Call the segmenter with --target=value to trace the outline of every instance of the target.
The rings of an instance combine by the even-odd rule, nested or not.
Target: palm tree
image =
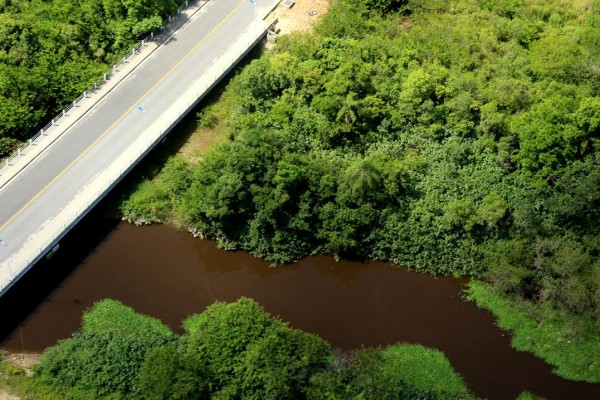
[[[370,191],[377,189],[381,182],[381,173],[372,163],[372,162],[366,159],[363,159],[356,162],[349,167],[347,174],[353,191],[357,191],[362,197]]]
[[[356,99],[357,95],[353,92],[349,92],[344,102],[344,103],[338,112],[336,118],[337,123],[342,121],[347,124],[354,124],[357,119],[357,115],[356,111],[359,105],[359,100]]]

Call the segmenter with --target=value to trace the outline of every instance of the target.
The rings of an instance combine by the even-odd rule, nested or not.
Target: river
[[[254,298],[269,312],[280,317],[294,327],[320,335],[335,347],[347,349],[403,342],[418,343],[442,350],[477,395],[493,399],[513,399],[524,389],[551,399],[600,399],[600,386],[566,381],[552,374],[550,367],[539,359],[511,349],[509,335],[497,328],[492,315],[461,299],[465,280],[419,274],[381,262],[334,261],[331,257],[319,256],[309,257],[295,264],[271,268],[268,263],[243,252],[228,252],[217,249],[215,242],[193,238],[190,234],[176,231],[164,225],[137,227],[109,219],[96,212],[86,219],[62,242],[60,252],[50,260],[41,263],[6,296],[0,300],[0,310],[3,320],[0,330],[1,347],[14,352],[38,352],[78,329],[82,312],[97,300],[105,298],[118,299],[140,312],[159,318],[181,333],[180,322],[190,314],[200,312],[216,300],[232,301],[244,296]]]

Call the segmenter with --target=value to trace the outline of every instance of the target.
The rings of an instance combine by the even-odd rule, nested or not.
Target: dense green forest
[[[7,155],[19,142],[27,139],[98,79],[140,39],[148,32],[160,26],[164,17],[176,10],[178,5],[176,0],[89,0],[83,1],[61,0],[0,0],[0,157]]]
[[[317,336],[293,329],[267,313],[252,299],[243,298],[234,303],[215,303],[200,314],[190,316],[183,323],[185,334],[179,337],[158,320],[142,315],[114,300],[103,300],[84,313],[82,329],[70,338],[45,351],[31,378],[22,375],[22,371],[0,360],[0,377],[9,379],[11,388],[22,395],[39,400],[78,399],[142,399],[146,400],[177,399],[288,399],[341,400],[420,399],[425,400],[474,398],[441,352],[418,345],[399,344],[382,349],[363,349],[352,352],[334,352],[329,344]]]
[[[575,380],[600,381],[600,152],[600,1],[486,0],[370,0],[337,0],[312,33],[280,37],[276,47],[252,62],[228,84],[225,121],[230,139],[210,151],[201,163],[192,163],[175,156],[153,180],[142,182],[119,206],[126,219],[141,222],[172,220],[200,236],[217,239],[223,248],[244,250],[281,264],[318,252],[353,258],[389,260],[399,265],[431,273],[473,277],[470,297],[498,315],[500,325],[515,332],[514,346],[536,353],[554,365],[558,374]],[[219,117],[210,108],[201,113],[200,123],[209,126]]]

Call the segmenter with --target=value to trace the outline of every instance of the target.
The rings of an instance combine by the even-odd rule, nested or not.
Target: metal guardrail
[[[143,39],[120,60],[112,66],[110,70],[103,74],[102,78],[96,81],[69,105],[57,115],[45,126],[9,156],[3,160],[0,166],[0,177],[8,171],[18,157],[25,155],[30,147],[40,144],[44,137],[49,135],[48,130],[54,126],[58,121],[68,116],[69,112],[79,105],[82,100],[94,93],[106,83],[117,71],[119,67],[135,56],[146,43],[156,40],[158,44],[163,43],[166,38],[161,34],[175,18],[174,15],[179,15],[195,0],[187,0],[177,9],[176,13],[170,16],[163,21],[160,27],[153,31]],[[205,5],[208,1],[201,1],[200,7]]]

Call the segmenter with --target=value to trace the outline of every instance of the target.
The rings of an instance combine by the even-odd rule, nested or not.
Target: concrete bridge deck
[[[188,20],[163,44],[155,49],[147,49],[138,66],[130,66],[125,76],[72,121],[46,148],[37,149],[21,168],[15,168],[13,174],[0,176],[0,273],[0,296],[4,293],[42,257],[54,248],[61,238],[135,166],[202,98],[265,35],[270,24],[263,19],[278,4],[280,0],[255,0],[254,4],[246,0],[212,0],[190,14]]]

